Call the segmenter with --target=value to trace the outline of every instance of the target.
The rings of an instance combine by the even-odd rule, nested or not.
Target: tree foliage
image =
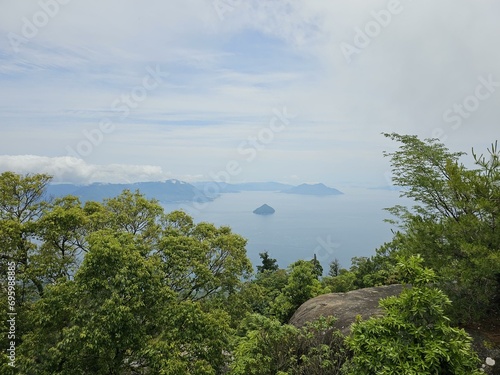
[[[413,199],[416,204],[412,207],[395,206],[389,210],[399,219],[400,230],[391,242],[385,246],[384,251],[389,254],[422,255],[428,266],[436,270],[442,281],[440,285],[454,301],[453,317],[459,321],[468,322],[478,319],[496,307],[496,300],[500,294],[500,234],[499,230],[500,192],[500,160],[497,145],[493,144],[486,156],[473,153],[475,169],[466,168],[459,160],[465,153],[451,153],[444,145],[433,139],[423,141],[414,136],[391,134],[384,135],[401,144],[399,150],[386,154],[391,160],[395,184],[402,188],[402,196]]]
[[[262,265],[258,265],[257,267],[257,271],[261,273],[267,271],[275,271],[279,269],[279,267],[276,259],[270,257],[267,251],[266,251],[262,253],[259,253],[259,257],[260,257],[262,261]]]
[[[0,175],[0,237],[2,241],[1,266],[1,313],[6,316],[7,286],[7,265],[14,263],[16,271],[16,320],[17,373],[58,374],[214,374],[220,372],[227,362],[226,353],[231,332],[229,315],[225,308],[232,295],[239,291],[243,280],[251,274],[252,268],[245,251],[246,240],[226,227],[217,227],[208,223],[194,223],[191,217],[179,210],[166,214],[158,201],[146,199],[141,193],[126,190],[118,196],[101,202],[88,201],[84,205],[74,196],[52,199],[44,197],[44,190],[51,177],[44,175],[19,175],[7,172]],[[7,371],[7,358],[3,352],[0,364]],[[0,325],[3,334],[8,328],[4,319]],[[7,347],[6,335],[2,335],[2,346]],[[217,306],[210,303],[214,300],[223,301]]]
[[[271,304],[271,313],[283,323],[288,322],[297,308],[309,299],[318,295],[324,291],[318,278],[318,270],[314,261],[309,261],[299,260],[289,266],[289,271],[287,283]]]
[[[333,277],[335,277],[339,275],[342,268],[340,264],[340,262],[336,257],[334,260],[330,262],[328,276]]]
[[[42,216],[47,203],[43,198],[45,186],[50,182],[50,176],[44,175],[31,175],[23,176],[10,172],[5,172],[0,175],[0,237],[2,244],[1,263],[0,267],[2,282],[7,274],[7,262],[12,261],[16,263],[16,276],[21,285],[19,297],[17,302],[18,306],[35,295],[43,296],[43,281],[31,261],[32,255],[36,252],[37,246],[36,242],[38,235],[38,219]]]
[[[401,262],[398,266],[401,276],[413,285],[404,290],[399,297],[390,297],[381,301],[380,305],[385,311],[385,316],[378,318],[371,318],[365,321],[358,320],[351,328],[351,334],[347,339],[347,344],[353,352],[353,357],[349,365],[349,373],[354,375],[371,374],[387,375],[392,374],[418,375],[427,374],[445,374],[462,375],[481,374],[478,369],[479,360],[471,348],[471,338],[461,329],[453,328],[445,314],[445,309],[452,303],[444,293],[432,285],[436,280],[435,272],[422,267],[422,258],[415,256]]]
[[[349,269],[341,268],[335,261],[331,262],[329,275],[325,277],[321,280],[323,287],[333,293],[346,292],[362,288],[393,284],[401,282],[395,270],[396,260],[381,253],[369,257],[353,257],[351,260],[351,265]]]
[[[390,135],[405,146],[392,155],[397,183],[406,187],[403,193],[420,203],[412,208],[396,207],[390,210],[399,217],[400,231],[372,257],[354,257],[349,271],[334,261],[329,276],[322,277],[323,269],[317,260],[300,260],[281,270],[267,252],[260,253],[262,264],[252,279],[252,265],[246,255],[246,240],[226,227],[203,222],[197,223],[182,210],[165,213],[158,201],[148,199],[138,191],[125,190],[119,195],[101,202],[89,201],[83,203],[73,195],[52,199],[44,194],[50,175],[18,175],[9,171],[0,175],[0,314],[7,314],[8,267],[14,265],[16,276],[16,369],[9,368],[5,351],[0,356],[0,372],[8,374],[225,374],[339,374],[352,368],[361,374],[373,367],[381,371],[408,358],[424,358],[430,371],[473,371],[476,359],[470,352],[469,339],[463,332],[450,327],[445,311],[468,317],[493,309],[498,287],[498,162],[495,145],[490,151],[491,159],[475,155],[478,170],[468,170],[457,162],[459,154],[452,154],[435,141],[422,142],[415,137]],[[385,318],[358,323],[349,342],[355,355],[352,367],[340,333],[333,329],[334,319],[321,319],[300,329],[286,324],[300,305],[319,294],[401,282],[411,282],[415,285],[400,297],[382,302],[387,314]],[[400,260],[415,254],[424,254],[426,265],[434,267],[439,278],[435,280],[433,272],[421,267],[422,259],[410,257],[409,263]],[[459,303],[452,311],[447,297],[429,282],[444,288]],[[0,322],[3,347],[7,347],[7,322]],[[396,358],[393,349],[399,345],[403,357]],[[377,360],[367,368],[368,354]],[[403,368],[412,374],[413,368],[406,363]]]
[[[243,334],[236,338],[233,363],[232,361],[230,375],[274,375],[278,374],[287,375],[309,374],[313,375],[340,374],[340,370],[348,357],[343,342],[343,337],[338,330],[332,328],[335,320],[331,318],[322,318],[299,329],[291,325],[281,323],[276,319],[254,314],[248,316],[242,323],[239,329]]]

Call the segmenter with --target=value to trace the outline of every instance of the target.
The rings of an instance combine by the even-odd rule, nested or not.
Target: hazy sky
[[[55,181],[86,183],[95,181],[118,182],[175,178],[191,181],[221,179],[231,182],[272,180],[291,183],[322,182],[332,185],[386,185],[390,161],[382,157],[382,151],[397,147],[379,133],[391,132],[441,138],[453,151],[483,150],[499,137],[500,113],[500,2],[496,0],[400,0],[381,1],[335,0],[167,0],[136,1],[124,0],[46,0],[34,1],[0,0],[0,171],[43,172],[55,175]]]

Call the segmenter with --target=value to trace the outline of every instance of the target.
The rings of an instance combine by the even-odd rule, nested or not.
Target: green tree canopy
[[[117,374],[140,373],[177,374],[219,374],[227,361],[230,330],[229,302],[252,272],[252,266],[246,255],[246,240],[226,227],[218,227],[208,223],[194,223],[192,218],[183,211],[165,212],[159,202],[145,198],[140,192],[125,191],[116,197],[99,202],[89,201],[83,204],[76,197],[46,198],[44,190],[51,177],[44,175],[23,175],[7,172],[0,175],[0,238],[2,242],[1,263],[0,314],[7,316],[7,264],[15,264],[16,278],[16,325],[17,372],[29,374]],[[2,347],[7,348],[7,324],[5,318],[0,324],[2,335]],[[1,373],[10,371],[4,350],[0,358]]]
[[[230,375],[274,375],[329,374],[333,375],[340,374],[340,370],[347,359],[348,355],[343,343],[344,339],[341,333],[333,327],[335,318],[321,318],[316,321],[308,323],[300,329],[288,324],[281,324],[277,319],[262,316],[258,314],[250,314],[241,324],[239,328],[242,334],[236,337],[235,343],[234,358],[230,366],[231,368]]]
[[[271,313],[283,323],[288,321],[299,306],[307,300],[320,294],[324,291],[318,278],[318,270],[315,263],[311,261],[299,260],[290,265],[288,271],[288,277],[287,282],[280,293],[271,304]]]
[[[444,145],[433,139],[421,140],[414,136],[392,134],[384,135],[401,144],[397,151],[385,155],[391,158],[394,183],[402,188],[401,195],[413,199],[416,204],[412,207],[395,206],[389,210],[399,219],[400,230],[391,242],[382,249],[386,254],[398,253],[409,255],[421,254],[425,260],[426,265],[434,269],[440,277],[442,287],[455,302],[453,316],[462,321],[470,321],[479,318],[496,307],[496,299],[500,294],[500,233],[499,229],[500,193],[500,160],[497,145],[493,144],[485,156],[472,153],[475,167],[470,169],[464,166],[459,160],[465,153],[459,152],[450,152]]]
[[[270,257],[268,253],[268,251],[266,251],[262,253],[259,253],[259,257],[260,257],[262,261],[262,265],[258,265],[257,268],[258,272],[263,273],[261,272],[270,271],[275,271],[279,269],[279,267],[276,259]]]
[[[468,375],[481,373],[478,369],[479,359],[471,347],[471,339],[464,330],[451,327],[445,312],[446,307],[452,303],[442,291],[432,286],[436,279],[435,273],[431,270],[422,267],[423,259],[416,256],[399,262],[398,267],[403,279],[412,284],[397,297],[389,297],[381,301],[380,306],[386,311],[384,316],[354,323],[351,328],[351,333],[346,342],[353,353],[349,374],[355,375],[364,374],[378,374],[382,375],[397,374],[413,375],[430,374],[443,374]]]

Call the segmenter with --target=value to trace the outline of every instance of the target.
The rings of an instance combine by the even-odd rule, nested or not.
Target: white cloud
[[[145,181],[158,181],[170,178],[169,174],[164,172],[161,167],[150,165],[135,165],[117,164],[101,165],[89,164],[81,159],[70,157],[49,157],[30,155],[0,155],[0,171],[11,171],[22,174],[33,173],[44,173],[53,176],[53,182],[60,183],[89,184],[95,182],[126,183]]]

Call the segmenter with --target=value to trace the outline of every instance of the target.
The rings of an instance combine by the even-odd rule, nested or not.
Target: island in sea
[[[232,184],[214,181],[189,183],[173,179],[163,181],[128,183],[95,183],[87,185],[77,185],[65,183],[48,185],[47,195],[54,198],[69,195],[77,196],[81,201],[99,201],[117,196],[126,189],[132,192],[138,190],[149,199],[155,199],[163,203],[184,202],[196,202],[201,203],[216,200],[222,193],[237,193],[245,191],[269,191],[292,194],[324,196],[342,194],[339,190],[327,186],[321,183],[315,184],[303,184],[296,186],[275,182],[249,182]]]
[[[310,195],[324,196],[329,195],[339,195],[344,193],[334,188],[329,187],[321,183],[313,184],[307,184],[305,183],[300,185],[287,189],[280,191],[283,193],[291,194]]]
[[[275,209],[270,206],[266,204],[263,204],[263,205],[259,207],[253,211],[254,214],[263,215],[270,215],[275,213]]]

